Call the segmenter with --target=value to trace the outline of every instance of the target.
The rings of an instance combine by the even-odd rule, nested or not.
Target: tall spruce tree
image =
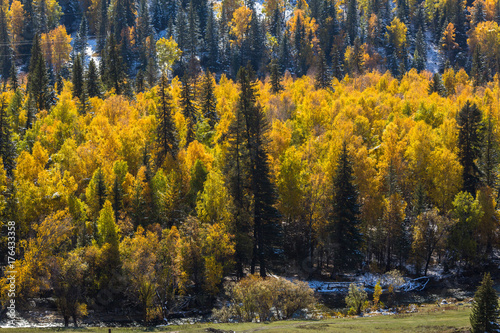
[[[317,89],[324,89],[330,86],[330,78],[329,71],[324,53],[321,49],[317,57],[317,69],[315,80],[315,85]]]
[[[270,73],[271,89],[272,93],[276,94],[277,93],[283,89],[283,87],[281,83],[281,75],[279,66],[278,61],[275,57],[271,60],[270,67]]]
[[[39,35],[37,34],[34,39],[30,61],[28,76],[27,91],[34,98],[35,106],[38,110],[48,109],[52,102],[52,94],[49,79],[49,75],[42,52]]]
[[[494,124],[491,114],[490,114],[485,125],[484,143],[482,147],[481,162],[481,169],[484,176],[484,184],[492,188],[496,187],[497,179],[498,153],[498,142],[496,138],[494,130],[496,126]]]
[[[351,45],[355,42],[354,41],[358,36],[358,10],[357,1],[355,0],[348,0],[347,5],[347,15],[345,23],[348,39],[349,37],[349,42]]]
[[[475,294],[470,317],[470,321],[473,333],[498,332],[500,328],[498,324],[498,318],[500,313],[499,308],[497,291],[493,287],[493,282],[490,273],[485,273],[482,281]]]
[[[101,94],[101,82],[97,68],[94,60],[92,59],[91,59],[88,66],[85,77],[85,89],[89,97],[99,97]]]
[[[329,221],[330,231],[330,235],[333,247],[333,275],[346,270],[355,268],[360,261],[360,250],[362,239],[359,228],[360,222],[359,218],[360,210],[360,206],[358,202],[358,192],[354,184],[353,167],[347,148],[347,143],[344,142],[340,156],[338,160],[333,182],[332,209]]]
[[[194,100],[193,91],[193,87],[187,74],[185,74],[182,79],[181,99],[180,100],[182,111],[186,121],[187,130],[186,137],[186,146],[194,140],[194,127],[196,123],[196,106]]]
[[[207,25],[206,26],[205,41],[204,45],[205,45],[207,57],[206,61],[208,68],[212,71],[217,71],[219,64],[218,65],[219,52],[218,31],[215,16],[212,5],[210,5],[208,13]]]
[[[210,127],[213,129],[215,125],[218,121],[218,117],[216,111],[216,100],[214,92],[214,86],[212,76],[212,74],[207,70],[204,75],[203,80],[201,84],[201,97],[200,104],[201,112],[204,118],[208,120]]]
[[[168,91],[168,81],[166,76],[164,73],[161,77],[160,92],[159,91],[160,100],[160,107],[156,114],[157,120],[157,129],[156,133],[157,137],[158,154],[157,161],[157,165],[160,166],[168,155],[169,154],[175,159],[177,155],[178,147],[178,141],[172,117],[172,102],[170,93]]]
[[[17,72],[17,68],[14,61],[12,61],[12,63],[10,71],[10,78],[11,86],[12,90],[16,91],[19,86],[19,82]]]
[[[125,89],[126,72],[125,68],[119,48],[113,35],[111,34],[108,38],[106,45],[103,64],[104,68],[103,78],[103,83],[106,85],[107,89],[114,89],[116,94],[120,94],[124,93]]]
[[[79,28],[74,41],[74,46],[73,51],[75,55],[81,54],[83,60],[85,60],[84,55],[85,57],[85,51],[87,46],[88,30],[88,22],[85,15],[82,18]]]
[[[84,74],[83,63],[82,58],[80,54],[78,54],[75,59],[73,63],[72,73],[73,93],[74,96],[79,98],[81,101],[84,90]]]
[[[457,117],[458,135],[459,160],[463,168],[463,190],[475,197],[477,188],[479,187],[480,179],[480,171],[478,167],[477,162],[481,155],[481,151],[483,136],[483,131],[482,114],[476,104],[468,101],[466,103],[459,112]]]
[[[100,4],[98,13],[97,30],[97,47],[98,51],[101,51],[105,48],[107,36],[108,20],[108,0],[100,0]]]
[[[12,65],[12,51],[8,29],[8,23],[5,11],[3,5],[0,8],[0,73],[3,83],[7,82],[8,78],[9,78]]]
[[[2,160],[4,169],[6,170],[8,176],[12,177],[15,164],[15,148],[14,144],[12,140],[10,124],[9,118],[7,112],[7,102],[3,96],[0,102],[0,156]]]

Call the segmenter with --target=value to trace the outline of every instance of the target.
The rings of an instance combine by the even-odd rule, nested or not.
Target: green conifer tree
[[[481,157],[481,151],[483,136],[483,131],[482,114],[476,104],[467,101],[457,115],[458,137],[459,160],[463,167],[463,190],[475,197],[480,181],[480,171],[477,164],[477,160]]]
[[[497,332],[500,328],[498,324],[499,310],[498,298],[496,290],[493,287],[493,282],[490,273],[485,273],[482,281],[475,294],[470,317],[470,321],[473,333],[493,332]]]
[[[358,193],[354,184],[353,167],[347,148],[347,143],[344,142],[340,156],[338,160],[333,182],[332,211],[329,219],[330,223],[330,232],[333,248],[333,275],[346,270],[355,268],[360,261],[360,250],[362,239],[361,233],[359,229],[360,223],[359,217],[360,211],[360,206],[358,202]]]

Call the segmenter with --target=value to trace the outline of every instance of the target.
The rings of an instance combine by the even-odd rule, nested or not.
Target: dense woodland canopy
[[[491,264],[492,253],[500,247],[498,232],[500,84],[497,73],[500,65],[500,1],[362,1],[299,0],[296,4],[273,1],[259,3],[228,0],[222,2],[153,0],[73,1],[40,0],[12,1],[0,5],[0,73],[3,83],[0,98],[0,208],[3,244],[7,244],[7,221],[15,221],[17,236],[17,304],[28,307],[32,297],[54,296],[66,321],[98,308],[137,307],[147,320],[167,315],[190,301],[192,306],[213,303],[228,275],[238,278],[255,273],[339,278],[341,274],[358,271],[384,272],[395,268],[422,275],[438,265],[445,270],[481,270]],[[0,256],[5,264],[8,246],[0,247]],[[93,55],[85,51],[94,44]]]

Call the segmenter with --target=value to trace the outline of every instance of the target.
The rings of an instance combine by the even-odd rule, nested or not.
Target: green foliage
[[[364,305],[367,300],[367,294],[365,290],[361,287],[353,283],[352,282],[349,286],[348,296],[346,296],[345,300],[347,307],[351,310],[352,309],[353,314],[361,314]]]
[[[498,322],[499,312],[499,308],[497,292],[493,287],[493,282],[490,273],[485,273],[482,281],[475,294],[470,317],[470,321],[473,333],[486,332],[493,332],[498,331],[499,327]]]

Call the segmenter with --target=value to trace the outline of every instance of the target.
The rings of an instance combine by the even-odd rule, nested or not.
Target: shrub
[[[311,308],[315,302],[314,293],[306,282],[296,281],[291,281],[281,278],[262,278],[252,275],[237,282],[226,285],[226,294],[229,300],[228,305],[218,310],[214,310],[213,314],[216,319],[222,322],[226,322],[232,319],[238,321],[252,321],[258,318],[260,322],[274,320],[280,320],[290,318],[300,310]]]
[[[366,291],[362,288],[353,283],[349,284],[349,290],[348,295],[345,299],[346,304],[349,309],[349,315],[360,314],[362,310],[363,306],[367,300],[367,295]]]

